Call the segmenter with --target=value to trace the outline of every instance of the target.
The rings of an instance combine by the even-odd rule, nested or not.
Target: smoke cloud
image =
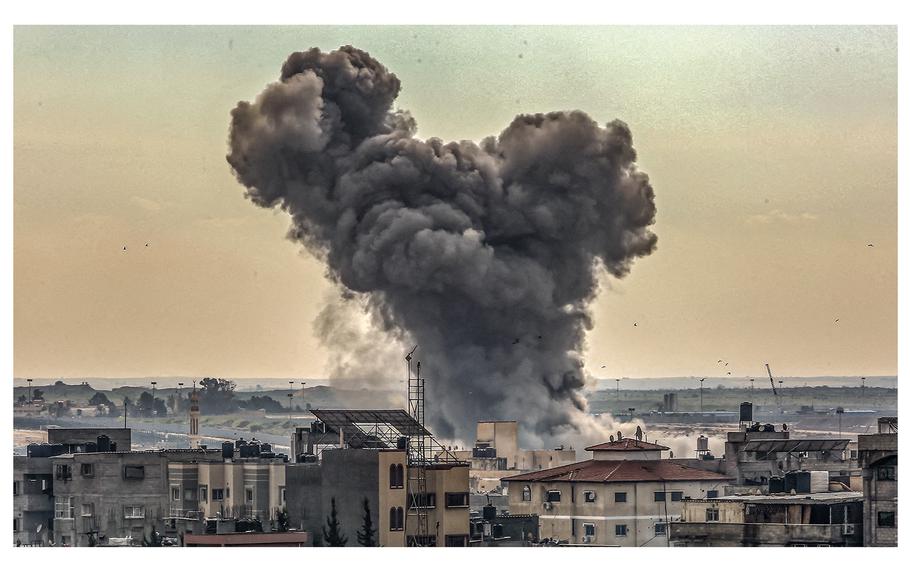
[[[476,419],[521,419],[526,440],[546,442],[614,427],[588,415],[581,391],[586,379],[583,358],[585,332],[591,328],[590,308],[602,269],[617,278],[627,275],[635,258],[653,253],[657,238],[648,228],[655,219],[654,193],[646,175],[637,168],[630,129],[618,119],[601,126],[582,111],[519,115],[498,135],[476,142],[416,138],[416,122],[407,111],[392,109],[401,81],[366,52],[349,46],[327,53],[315,49],[290,55],[281,69],[280,80],[267,86],[253,102],[240,102],[231,114],[228,162],[253,203],[264,208],[280,207],[293,218],[289,236],[326,264],[328,277],[347,295],[359,297],[381,333],[416,343],[427,385],[427,420],[440,437],[471,440]]]

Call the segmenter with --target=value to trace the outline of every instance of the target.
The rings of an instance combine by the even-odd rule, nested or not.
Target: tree
[[[172,394],[168,396],[166,403],[168,407],[172,413],[177,411],[177,400],[176,395]]]
[[[151,417],[154,409],[154,398],[148,391],[144,391],[140,396],[137,403],[137,407],[140,415],[144,417]]]
[[[44,394],[42,390],[35,388],[32,394],[33,401],[34,400],[38,400],[43,401],[44,399]]]
[[[348,538],[340,532],[339,523],[337,516],[335,497],[331,498],[331,511],[326,520],[326,525],[323,529],[323,533],[325,540],[327,546],[334,547],[345,547]]]
[[[27,397],[24,395],[20,395],[17,400],[18,404],[20,404],[21,405],[26,403],[27,401]]]
[[[113,406],[113,404],[104,393],[99,391],[94,394],[89,400],[89,404],[93,406]]]
[[[157,416],[166,416],[168,413],[165,403],[162,399],[155,398],[153,404],[153,408]]]
[[[377,546],[375,539],[375,535],[376,531],[373,527],[368,498],[364,497],[363,502],[363,507],[364,511],[362,529],[361,531],[357,531],[356,535],[358,544],[364,547],[373,547]]]
[[[237,409],[238,405],[234,397],[235,383],[229,380],[206,377],[199,382],[200,387],[199,396],[200,410],[205,414],[219,414],[230,413]]]
[[[124,412],[127,416],[129,413],[129,408],[133,406],[134,404],[132,400],[128,397],[124,397],[123,402],[124,410]]]
[[[247,410],[263,410],[267,412],[282,412],[284,409],[279,402],[268,396],[260,396],[254,395],[249,400],[239,402],[239,406]]]

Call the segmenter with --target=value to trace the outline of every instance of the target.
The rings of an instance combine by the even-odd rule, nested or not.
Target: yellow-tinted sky
[[[729,360],[734,375],[757,375],[767,360],[782,375],[897,374],[897,35],[894,27],[614,28],[609,27],[383,28],[98,27],[20,28],[15,30],[14,369],[16,377],[194,375],[241,377],[324,376],[328,356],[312,333],[312,323],[330,291],[320,263],[283,238],[289,222],[284,214],[258,209],[245,200],[224,159],[230,109],[274,81],[287,54],[314,46],[329,50],[348,43],[368,51],[399,76],[403,87],[397,105],[414,113],[422,137],[477,140],[504,128],[517,113],[581,108],[602,124],[617,117],[631,125],[641,168],[650,174],[657,197],[658,252],[638,262],[625,280],[604,279],[587,348],[588,367],[598,376],[657,376],[720,375],[716,360]]]

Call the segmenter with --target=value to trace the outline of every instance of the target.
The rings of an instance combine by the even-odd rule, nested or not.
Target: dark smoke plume
[[[519,115],[500,134],[477,143],[415,138],[416,123],[406,111],[392,109],[401,81],[365,51],[348,46],[326,54],[317,49],[292,54],[282,66],[280,81],[271,84],[252,102],[241,102],[232,112],[228,161],[253,203],[264,208],[281,207],[294,219],[289,235],[326,263],[328,276],[347,294],[361,297],[382,332],[417,343],[427,381],[428,419],[440,436],[471,439],[474,421],[487,418],[520,419],[529,439],[550,440],[598,426],[585,412],[583,350],[586,331],[592,327],[588,304],[595,298],[600,267],[617,278],[627,274],[634,259],[653,252],[657,236],[647,229],[655,219],[654,194],[646,174],[638,170],[629,127],[618,119],[601,127],[582,111]]]

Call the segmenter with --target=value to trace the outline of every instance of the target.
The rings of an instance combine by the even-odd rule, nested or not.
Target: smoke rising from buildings
[[[401,81],[368,53],[349,46],[328,53],[315,49],[290,55],[281,69],[280,80],[265,87],[253,102],[240,102],[232,112],[227,160],[255,205],[285,210],[293,220],[289,235],[326,264],[328,276],[347,296],[360,298],[380,334],[416,344],[427,382],[428,421],[441,437],[470,439],[476,419],[521,419],[527,441],[549,441],[615,426],[587,415],[582,391],[586,376],[582,356],[585,334],[592,326],[589,305],[596,295],[600,270],[623,278],[634,260],[654,251],[657,238],[649,229],[655,218],[654,193],[645,173],[638,170],[629,127],[619,120],[601,126],[582,111],[519,115],[498,135],[476,142],[416,138],[416,122],[407,111],[393,109]],[[323,312],[316,328],[334,329],[331,310]]]

